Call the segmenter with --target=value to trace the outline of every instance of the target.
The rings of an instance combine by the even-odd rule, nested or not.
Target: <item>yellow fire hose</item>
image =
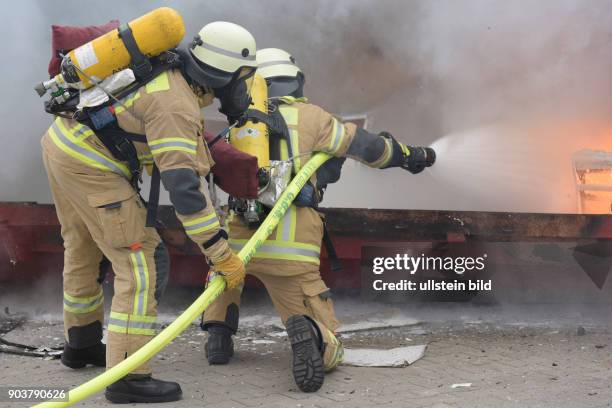
[[[96,377],[70,391],[68,401],[48,401],[35,405],[35,407],[68,407],[90,396],[103,390],[108,386],[122,378],[150,359],[186,329],[225,289],[225,280],[219,277],[212,280],[205,291],[173,322],[145,345],[125,360]],[[317,153],[306,164],[293,179],[262,224],[243,248],[238,255],[243,262],[247,264],[277,225],[301,189],[318,168],[332,156],[325,153]]]

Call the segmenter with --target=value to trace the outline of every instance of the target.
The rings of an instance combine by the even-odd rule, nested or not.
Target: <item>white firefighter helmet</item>
[[[253,71],[257,68],[256,55],[256,42],[251,33],[241,26],[228,22],[219,21],[207,24],[201,29],[189,46],[189,53],[197,63],[201,76],[200,81],[213,88],[222,88],[238,76],[242,76],[241,72]],[[190,72],[191,76],[196,73]]]
[[[257,73],[266,79],[281,77],[288,77],[293,78],[297,77],[299,73],[302,73],[301,69],[295,64],[295,60],[293,56],[284,50],[276,48],[266,48],[257,51],[256,58],[258,68]]]
[[[303,87],[305,80],[304,74],[296,64],[293,56],[284,50],[276,48],[268,48],[257,51],[257,65],[258,63],[257,73],[267,80],[268,88],[268,97],[275,97],[290,96],[299,97],[303,97]]]

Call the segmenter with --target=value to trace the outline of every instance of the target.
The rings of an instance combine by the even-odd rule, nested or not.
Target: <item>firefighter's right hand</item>
[[[227,289],[232,289],[237,287],[244,281],[246,272],[244,263],[242,261],[231,249],[228,256],[219,261],[216,261],[214,265],[214,271],[224,276],[227,284]]]

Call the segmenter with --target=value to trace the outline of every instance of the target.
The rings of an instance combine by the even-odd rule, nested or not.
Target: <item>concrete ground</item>
[[[337,303],[339,315],[344,322],[355,323],[376,319],[415,317],[420,323],[399,327],[360,331],[344,335],[344,342],[347,347],[389,348],[410,345],[427,344],[426,356],[411,366],[402,368],[341,367],[327,376],[321,391],[311,394],[301,393],[294,384],[290,369],[290,348],[268,302],[248,302],[242,313],[241,328],[236,339],[236,355],[229,366],[208,366],[202,348],[207,337],[195,324],[155,358],[154,367],[156,377],[180,381],[184,395],[183,400],[172,405],[180,407],[364,407],[577,407],[612,407],[612,327],[603,312],[600,319],[586,311],[566,311],[561,314],[555,306],[531,305],[513,309],[496,306],[476,307],[464,304],[400,305],[369,304],[340,299]],[[73,387],[103,372],[99,367],[75,371],[64,367],[56,360],[17,356],[0,353],[0,386]],[[8,340],[37,344],[53,345],[62,343],[62,322],[47,316],[26,322],[3,336]],[[107,404],[102,394],[98,394],[76,406],[91,407]],[[163,320],[170,321],[176,305],[169,306],[161,316]],[[13,407],[33,405],[1,402],[0,406]]]

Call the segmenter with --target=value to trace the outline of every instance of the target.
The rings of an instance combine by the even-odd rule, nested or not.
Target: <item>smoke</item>
[[[83,25],[103,23],[115,17],[124,22],[162,4],[176,8],[185,18],[189,37],[210,20],[227,20],[246,26],[255,36],[259,47],[282,47],[292,52],[307,75],[306,92],[314,103],[341,115],[368,113],[370,131],[388,130],[408,145],[429,145],[440,139],[451,149],[439,151],[440,167],[414,177],[400,170],[381,172],[347,163],[343,180],[327,192],[325,206],[555,212],[576,212],[576,202],[571,171],[571,152],[585,148],[600,148],[609,140],[612,75],[612,1],[551,0],[506,2],[489,0],[458,2],[447,0],[409,1],[391,0],[383,2],[357,0],[286,2],[280,0],[250,1],[122,1],[92,2],[75,1],[47,2],[41,0],[3,3],[5,21],[0,28],[5,39],[5,62],[0,66],[4,97],[0,107],[6,158],[0,164],[0,200],[51,201],[40,159],[39,139],[50,121],[31,86],[45,77],[48,62],[51,24]],[[477,173],[488,173],[487,177],[476,178]]]

